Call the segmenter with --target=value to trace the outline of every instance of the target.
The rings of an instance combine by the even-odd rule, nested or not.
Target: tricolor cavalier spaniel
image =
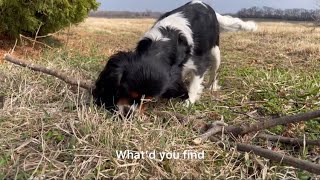
[[[249,24],[238,19],[219,15],[208,5],[200,1],[192,1],[170,12],[164,14],[142,38],[138,43],[136,49],[132,52],[119,52],[111,57],[104,69],[100,74],[96,82],[96,86],[92,93],[95,101],[98,105],[102,105],[109,110],[116,110],[121,109],[125,106],[136,106],[141,104],[142,99],[165,98],[181,98],[186,100],[187,104],[193,104],[200,98],[203,88],[202,82],[206,73],[210,75],[208,87],[214,90],[220,89],[217,82],[217,73],[220,63],[219,34],[219,29],[224,27],[238,30],[242,29],[249,30],[255,28],[255,24]],[[187,88],[183,80],[187,73],[192,73],[191,82]]]

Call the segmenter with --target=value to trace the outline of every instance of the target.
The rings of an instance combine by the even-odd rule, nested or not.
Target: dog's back
[[[161,27],[166,27],[179,30],[185,36],[189,46],[191,46],[193,54],[197,56],[200,56],[210,51],[213,46],[219,45],[219,23],[218,23],[215,11],[208,5],[200,1],[192,1],[178,8],[166,13],[160,17],[151,30],[146,33],[147,37],[154,32],[154,29]],[[160,37],[155,37],[149,36],[154,40]]]

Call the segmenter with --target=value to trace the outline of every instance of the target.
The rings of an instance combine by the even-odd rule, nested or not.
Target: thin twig
[[[291,138],[280,136],[265,134],[260,134],[255,137],[259,138],[264,139],[275,142],[279,142],[287,144],[296,145],[301,145],[305,144],[306,145],[311,145],[320,146],[320,140],[307,140],[296,138]]]
[[[6,53],[4,58],[5,60],[20,66],[29,68],[29,69],[47,74],[51,75],[58,78],[71,85],[80,86],[80,87],[88,90],[91,91],[94,87],[93,83],[90,81],[78,80],[71,77],[70,76],[70,75],[65,74],[54,69],[50,69],[36,64],[31,63],[18,59],[17,59],[12,56]]]
[[[11,55],[13,53],[16,47],[18,40],[17,38],[15,42],[15,43],[11,51]]]
[[[23,35],[20,34],[20,38],[22,42],[22,38],[24,38],[32,42],[33,42],[44,45],[44,46],[49,48],[52,49],[54,49],[52,47],[46,44],[35,40],[29,37],[27,37]]]
[[[38,28],[34,38],[34,40],[32,48],[34,48],[36,41],[37,43],[38,34],[41,28],[42,24],[42,22],[40,22],[39,28]]]
[[[48,35],[37,36],[37,39],[44,38],[48,37],[53,36],[56,34],[58,34],[64,29],[60,29],[62,30],[56,31],[57,32],[46,34]]]
[[[278,153],[271,150],[264,149],[256,146],[239,143],[238,144],[237,142],[236,147],[238,151],[247,152],[252,152],[255,154],[268,159],[278,162],[282,164],[286,164],[296,168],[300,169],[316,174],[320,175],[320,165],[312,163],[308,161],[304,160],[302,160],[292,157]]]

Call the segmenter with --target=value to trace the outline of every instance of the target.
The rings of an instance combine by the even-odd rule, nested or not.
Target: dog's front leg
[[[193,75],[192,80],[191,80],[188,92],[189,98],[185,103],[186,106],[189,106],[193,104],[198,100],[200,99],[203,90],[203,86],[202,84],[204,77],[199,75]]]

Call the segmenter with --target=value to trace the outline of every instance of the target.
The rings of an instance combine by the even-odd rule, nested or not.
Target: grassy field
[[[289,167],[278,164],[251,154],[237,152],[230,144],[230,137],[226,136],[219,137],[226,145],[222,149],[216,143],[208,141],[200,145],[193,145],[191,141],[201,133],[196,129],[200,124],[213,122],[222,119],[230,125],[241,125],[254,123],[262,119],[294,114],[320,109],[320,30],[303,23],[260,22],[258,32],[224,33],[221,39],[222,63],[219,75],[221,90],[217,92],[205,91],[200,101],[190,108],[185,108],[179,100],[155,102],[146,115],[137,116],[122,120],[90,103],[90,97],[84,90],[72,87],[54,78],[6,63],[0,64],[0,134],[0,179],[26,179],[31,177],[49,179],[170,179],[295,179],[317,178],[315,175]],[[131,50],[146,30],[151,27],[154,20],[102,19],[89,18],[83,23],[59,32],[44,40],[48,47],[37,44],[33,47],[32,42],[22,38],[23,43],[18,43],[13,54],[30,61],[67,72],[72,76],[84,79],[95,79],[104,66],[109,56],[119,50]],[[320,149],[315,147],[292,146],[255,139],[253,133],[235,141],[258,145],[278,152],[314,162],[320,153]],[[169,160],[136,159],[117,159],[116,150],[154,151],[159,152],[181,152],[188,150],[199,152],[204,151],[204,160],[188,159]],[[276,127],[268,130],[267,132],[290,137],[320,139],[320,123],[318,119],[309,122]],[[153,110],[178,112],[198,119],[181,125],[175,117],[163,117],[154,115]],[[0,53],[8,52],[14,46],[14,42],[4,41]]]

